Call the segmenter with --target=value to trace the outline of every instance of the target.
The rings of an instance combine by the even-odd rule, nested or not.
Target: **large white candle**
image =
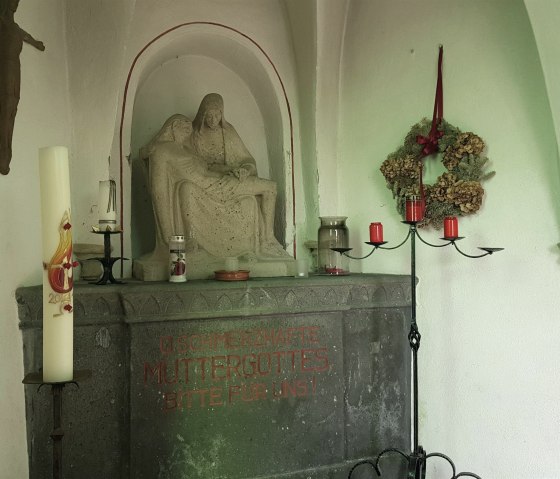
[[[70,212],[70,188],[68,158],[68,151],[66,147],[56,146],[39,149],[39,164],[41,199],[43,267],[43,381],[48,383],[69,381],[73,379],[73,285],[72,240]]]
[[[99,215],[99,229],[102,231],[113,231],[117,229],[116,197],[116,185],[114,180],[106,180],[104,181],[99,181],[98,211]]]

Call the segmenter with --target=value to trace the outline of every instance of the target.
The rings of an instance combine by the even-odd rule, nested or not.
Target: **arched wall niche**
[[[282,80],[272,61],[259,45],[241,32],[224,25],[200,22],[177,25],[155,38],[142,49],[133,61],[124,93],[119,141],[120,172],[113,171],[114,177],[121,177],[123,194],[121,209],[123,216],[125,251],[132,251],[133,259],[150,250],[154,240],[152,213],[145,182],[138,165],[138,149],[158,131],[165,119],[175,113],[182,113],[192,119],[205,93],[216,92],[223,95],[225,103],[225,118],[233,124],[257,161],[260,176],[274,180],[278,186],[278,196],[275,231],[278,238],[291,252],[294,235],[294,195],[292,155],[293,147],[293,136],[290,106]],[[183,77],[192,83],[179,91],[171,86],[180,86]],[[154,93],[162,102],[153,102]]]

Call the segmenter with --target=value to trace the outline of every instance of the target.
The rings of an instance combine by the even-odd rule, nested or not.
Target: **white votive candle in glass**
[[[117,227],[116,198],[116,184],[114,180],[106,180],[104,181],[99,181],[98,211],[99,215],[99,229],[102,231],[115,231]]]
[[[68,152],[66,147],[56,146],[39,149],[39,163],[42,233],[43,285],[43,381],[47,383],[67,382],[73,380],[73,277],[71,217],[70,212],[70,190]]]
[[[239,270],[239,265],[238,258],[236,257],[226,257],[225,260],[225,268],[224,268],[226,272],[235,272]]]

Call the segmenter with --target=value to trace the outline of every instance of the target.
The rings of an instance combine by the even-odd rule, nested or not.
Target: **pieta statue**
[[[193,278],[209,277],[217,269],[221,269],[225,257],[238,257],[241,266],[263,276],[279,276],[289,274],[292,259],[275,237],[274,225],[277,190],[275,182],[258,176],[255,161],[233,126],[224,119],[224,99],[217,92],[204,96],[193,122],[181,114],[176,114],[167,119],[160,130],[149,143],[140,150],[140,157],[147,160],[148,183],[155,221],[155,250],[134,262],[134,275],[145,280],[166,280],[170,235],[184,235],[186,240],[187,276]]]

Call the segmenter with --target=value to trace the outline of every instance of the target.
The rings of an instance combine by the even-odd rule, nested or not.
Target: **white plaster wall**
[[[341,55],[345,30],[347,9],[349,4],[348,0],[326,0],[318,2],[318,9],[317,22],[319,26],[317,38],[318,47],[317,52],[317,107],[316,111],[318,172],[318,190],[319,210],[321,216],[337,216],[339,208],[338,200],[339,194],[338,189],[339,103],[341,68]]]
[[[74,138],[72,148],[79,161],[80,167],[71,173],[73,182],[80,186],[72,193],[75,206],[74,215],[77,221],[74,241],[82,243],[103,243],[102,238],[91,233],[91,225],[97,224],[98,216],[97,204],[98,194],[98,181],[110,178],[116,179],[114,172],[109,172],[109,161],[115,124],[119,109],[119,90],[124,85],[126,44],[135,0],[89,0],[85,2],[66,1],[69,89],[71,101],[73,134]],[[119,159],[113,156],[111,160],[115,169]]]
[[[339,137],[339,100],[341,69],[341,55],[346,24],[346,15],[349,4],[348,0],[309,0],[304,2],[297,0],[285,0],[289,16],[292,33],[294,39],[297,70],[302,142],[302,179],[305,186],[306,216],[302,221],[307,228],[299,228],[298,242],[301,246],[305,241],[317,239],[317,229],[319,225],[319,215],[336,215],[338,210],[338,182],[337,173]]]
[[[26,0],[21,2],[16,15],[16,21],[24,29],[45,44],[46,50],[42,53],[25,43],[20,58],[22,71],[21,94],[13,137],[13,158],[9,175],[0,177],[0,223],[4,229],[0,236],[0,351],[5,365],[0,371],[0,477],[22,479],[28,476],[28,465],[25,422],[24,400],[22,343],[15,298],[15,289],[20,286],[40,284],[42,279],[41,264],[42,260],[38,160],[38,149],[43,146],[60,145],[71,146],[71,134],[67,76],[64,5],[62,0]],[[77,167],[77,157],[70,150],[70,168],[73,173]],[[71,183],[72,193],[78,188]]]
[[[305,208],[296,219],[296,228],[298,251],[298,255],[306,254],[305,242],[309,240],[316,240],[319,213],[318,202],[318,183],[316,133],[317,129],[316,120],[316,110],[317,60],[317,0],[284,0],[289,20],[289,24],[293,40],[296,65],[297,85],[297,101],[299,108],[299,137],[301,141],[301,179],[304,186],[303,195],[305,199]]]
[[[432,113],[435,88],[438,44],[444,44],[444,118],[463,129],[479,134],[488,144],[488,154],[497,175],[485,184],[486,196],[480,214],[460,220],[461,246],[474,254],[476,246],[503,246],[505,251],[485,259],[469,260],[448,249],[431,249],[422,245],[417,248],[418,320],[422,336],[420,355],[420,442],[429,452],[440,451],[452,457],[460,470],[471,470],[487,478],[550,479],[559,477],[555,444],[560,436],[560,388],[558,377],[560,327],[557,316],[560,301],[555,289],[560,280],[559,239],[559,193],[558,156],[554,129],[537,49],[525,7],[521,0],[462,1],[458,0],[428,0],[421,2],[398,0],[351,0],[343,54],[339,180],[339,214],[348,214],[352,243],[358,253],[367,237],[367,224],[375,220],[384,222],[386,239],[396,244],[406,234],[378,166],[401,144],[411,125]],[[406,273],[409,267],[409,248],[376,253],[366,261],[351,263],[355,271]],[[448,478],[449,471],[442,464],[429,470],[431,479]],[[424,232],[426,238],[435,242],[442,232]]]

